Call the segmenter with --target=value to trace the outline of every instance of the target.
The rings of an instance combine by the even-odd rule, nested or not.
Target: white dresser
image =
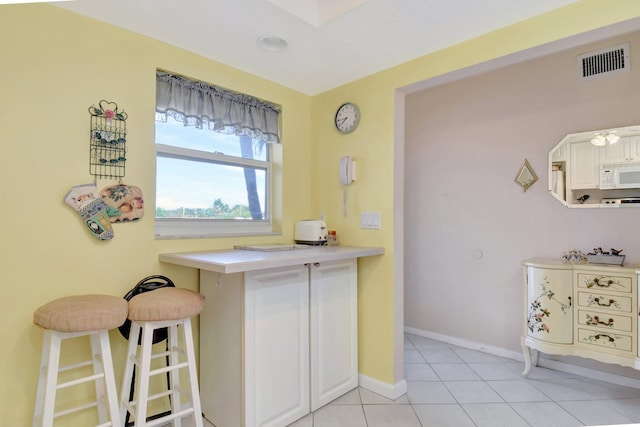
[[[625,267],[588,264],[574,264],[548,259],[531,259],[524,262],[524,332],[521,342],[526,364],[523,375],[528,375],[532,366],[531,349],[550,354],[578,356],[640,369],[638,354],[638,278],[640,266],[630,265]]]

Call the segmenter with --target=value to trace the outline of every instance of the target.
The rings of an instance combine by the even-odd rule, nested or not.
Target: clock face
[[[352,103],[345,103],[339,107],[336,113],[335,118],[335,125],[337,129],[340,133],[345,134],[352,132],[356,129],[359,123],[361,115],[358,106]]]

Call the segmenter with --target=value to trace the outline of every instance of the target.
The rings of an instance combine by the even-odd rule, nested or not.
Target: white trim
[[[359,386],[389,399],[395,400],[407,393],[407,382],[403,379],[393,384],[386,383],[368,376],[359,373]]]
[[[280,235],[280,233],[273,230],[271,221],[267,220],[258,221],[256,220],[234,220],[194,219],[155,218],[155,239],[197,238],[232,237],[250,236],[273,235]]]
[[[440,334],[405,326],[404,331],[411,334],[415,335],[440,341],[445,343],[479,351],[498,356],[516,360],[519,361],[524,361],[524,355],[520,352],[516,352],[502,348],[488,345],[482,343],[464,339]]]
[[[405,261],[404,254],[404,216],[405,200],[404,196],[405,186],[404,166],[405,138],[405,128],[404,123],[406,94],[399,90],[394,90],[395,109],[394,142],[394,176],[393,203],[394,215],[393,230],[393,249],[394,253],[393,262],[393,361],[394,382],[404,379],[404,336],[403,332],[404,322],[404,265]]]
[[[565,362],[549,359],[545,357],[538,357],[538,366],[576,375],[591,379],[608,382],[613,384],[640,389],[640,379],[631,378],[616,374],[603,371],[597,369],[584,367]],[[410,327],[404,327],[405,333],[409,333],[415,335],[436,340],[461,347],[480,351],[497,356],[512,359],[519,361],[524,361],[523,354],[502,348],[488,345],[477,342],[418,329]],[[534,355],[543,354],[533,349]]]

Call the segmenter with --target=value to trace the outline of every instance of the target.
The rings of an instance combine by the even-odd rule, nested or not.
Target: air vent
[[[624,44],[618,46],[584,54],[578,56],[578,70],[580,79],[587,79],[615,72],[628,71],[630,66],[629,55],[629,44]]]

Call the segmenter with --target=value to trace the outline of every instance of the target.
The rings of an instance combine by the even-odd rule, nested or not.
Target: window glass
[[[157,164],[156,218],[199,218],[222,219],[252,219],[248,197],[257,197],[259,208],[255,208],[253,219],[265,219],[266,183],[266,170],[247,167],[169,158],[158,156]]]
[[[156,144],[164,144],[176,147],[187,148],[210,152],[216,152],[231,156],[250,158],[261,160],[267,160],[267,150],[263,141],[252,141],[252,149],[250,153],[242,153],[238,135],[226,134],[207,129],[201,129],[194,126],[186,126],[182,123],[177,121],[170,116],[167,116],[166,122],[160,121],[156,121]]]

